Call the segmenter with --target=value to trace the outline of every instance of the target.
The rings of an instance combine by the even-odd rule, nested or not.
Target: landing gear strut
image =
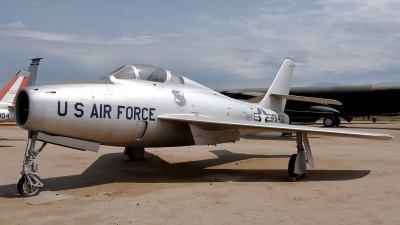
[[[38,172],[38,164],[33,161],[44,148],[48,144],[45,141],[40,148],[36,151],[34,150],[38,134],[37,132],[28,132],[28,141],[24,157],[22,170],[20,174],[23,175],[22,176],[18,183],[18,191],[22,197],[26,197],[35,196],[39,194],[44,185],[38,175],[33,174],[34,172]],[[29,145],[29,150],[28,148]]]
[[[339,117],[335,117],[335,126],[339,127],[341,122],[340,118]]]
[[[288,174],[290,178],[299,179],[303,177],[305,172],[307,168],[306,164],[307,162],[310,166],[310,167],[314,168],[313,158],[312,155],[308,139],[307,134],[299,133],[296,134],[297,150],[297,154],[293,154],[290,158],[288,166]],[[304,147],[303,145],[304,142]]]
[[[126,147],[124,151],[124,154],[128,156],[131,161],[134,161],[143,160],[144,158],[145,149],[144,148],[140,148]]]

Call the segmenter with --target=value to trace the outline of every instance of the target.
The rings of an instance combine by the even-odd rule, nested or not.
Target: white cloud
[[[400,2],[391,0],[376,1],[372,0],[360,1],[356,0],[352,1],[320,1],[311,8],[304,5],[286,4],[284,0],[279,7],[271,6],[260,9],[251,8],[252,16],[235,18],[237,26],[233,28],[229,20],[224,21],[204,13],[197,19],[205,21],[219,29],[224,26],[228,29],[243,30],[247,37],[250,48],[262,53],[263,49],[268,49],[270,54],[282,57],[283,55],[293,57],[302,64],[301,68],[297,67],[294,81],[301,85],[315,83],[321,81],[335,82],[339,80],[343,80],[355,84],[372,83],[376,80],[388,79],[399,80],[397,75],[400,68],[399,44],[400,38]],[[248,57],[257,57],[260,63],[264,55],[251,53]],[[254,59],[247,63],[258,61]]]
[[[398,72],[400,68],[400,25],[400,16],[396,12],[400,11],[400,5],[395,1],[377,1],[367,0],[363,1],[349,0],[339,1],[317,1],[311,8],[305,4],[297,5],[292,2],[276,1],[270,4],[280,4],[257,9],[249,8],[246,14],[231,15],[229,19],[221,19],[216,16],[204,13],[196,17],[194,29],[171,29],[176,33],[159,33],[149,30],[120,34],[113,36],[102,36],[96,31],[78,33],[39,31],[31,29],[0,29],[0,39],[6,40],[12,52],[21,52],[34,54],[46,58],[63,61],[64,65],[71,64],[76,68],[98,77],[119,66],[131,63],[147,63],[173,70],[211,87],[236,87],[253,86],[262,87],[270,84],[285,57],[293,57],[297,63],[294,79],[294,86],[310,85],[319,82],[335,82],[351,84],[361,84],[388,81],[399,81]],[[67,77],[72,80],[82,77]],[[3,44],[0,50],[5,49]]]
[[[107,44],[116,45],[148,45],[154,43],[158,41],[154,38],[156,37],[148,36],[122,36],[124,37],[120,37],[108,42],[106,42]]]
[[[16,28],[20,28],[27,27],[29,26],[23,24],[22,21],[16,21],[14,22],[9,24],[1,25],[0,27]]]
[[[134,46],[141,45],[148,45],[157,42],[161,41],[162,37],[148,36],[124,36],[120,37],[110,40],[105,40],[98,37],[81,35],[66,34],[60,33],[54,33],[38,31],[30,30],[7,30],[5,31],[0,31],[0,35],[6,36],[26,38],[31,39],[35,39],[43,41],[50,41],[68,43],[78,43],[100,45],[130,45]]]
[[[82,37],[74,35],[68,34],[60,34],[45,32],[30,30],[12,30],[10,31],[0,31],[0,35],[1,34],[14,37],[20,37],[32,39],[36,39],[46,41],[71,42],[69,43],[84,43],[97,44],[101,42],[96,38],[94,37]]]

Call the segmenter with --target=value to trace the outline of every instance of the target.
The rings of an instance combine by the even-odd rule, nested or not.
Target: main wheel
[[[125,149],[125,153],[129,158],[130,160],[135,161],[142,160],[144,159],[144,155],[145,151],[144,148],[138,148],[126,147]]]
[[[28,197],[35,196],[39,194],[41,190],[41,187],[30,187],[30,186],[27,181],[25,176],[22,176],[18,183],[18,191],[20,195],[24,197]],[[41,180],[40,177],[34,174],[29,174],[30,179],[33,183],[37,183],[36,182],[33,177],[35,177],[40,180]]]
[[[329,118],[325,118],[323,122],[324,126],[327,127],[332,127],[335,123],[335,122],[334,118],[330,117]]]
[[[290,158],[288,166],[288,173],[289,177],[296,177],[296,175],[294,171],[295,171],[295,164],[297,156],[297,154],[293,154]]]
[[[341,122],[340,118],[338,117],[333,118],[335,119],[335,126],[339,126]]]
[[[375,124],[377,121],[378,120],[374,117],[373,119],[372,117],[372,122]]]

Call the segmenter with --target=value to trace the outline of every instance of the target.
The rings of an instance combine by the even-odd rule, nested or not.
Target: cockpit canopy
[[[137,79],[137,76],[141,80],[164,83],[168,80],[170,83],[184,84],[184,78],[178,74],[169,71],[162,68],[157,67],[148,65],[140,64],[131,64],[133,65],[122,66],[106,75],[106,77],[114,76],[117,79]]]

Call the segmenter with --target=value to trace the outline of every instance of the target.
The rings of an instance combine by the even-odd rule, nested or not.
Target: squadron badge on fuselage
[[[184,96],[184,93],[180,91],[172,90],[173,95],[174,93],[175,98],[174,100],[175,104],[179,109],[183,111],[186,108],[188,104]]]

